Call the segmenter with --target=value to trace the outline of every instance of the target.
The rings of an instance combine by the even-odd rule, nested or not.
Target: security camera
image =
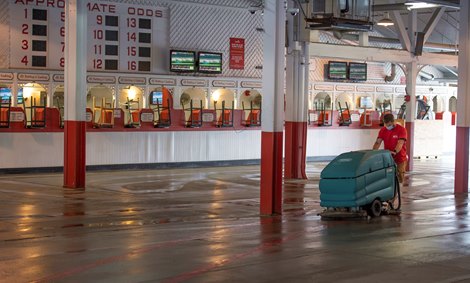
[[[299,12],[299,9],[297,8],[290,8],[287,10],[292,16],[296,16]]]
[[[247,10],[251,13],[249,14],[255,14],[256,13],[258,9],[255,7],[251,7]]]

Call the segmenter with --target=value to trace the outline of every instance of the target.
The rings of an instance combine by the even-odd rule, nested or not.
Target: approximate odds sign
[[[87,1],[88,20],[87,25],[88,38],[87,43],[88,47],[87,66],[88,71],[155,72],[167,71],[168,37],[168,9],[149,5],[138,5],[115,3],[105,3],[97,1]],[[10,18],[10,68],[63,69],[65,64],[64,54],[65,48],[65,0],[9,0],[10,15],[16,15]]]
[[[244,61],[245,43],[245,39],[243,38],[230,38],[230,53],[229,68],[232,69],[244,69]]]

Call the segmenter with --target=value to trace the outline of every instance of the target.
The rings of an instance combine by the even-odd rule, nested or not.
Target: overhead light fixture
[[[417,9],[432,8],[440,6],[441,5],[435,4],[433,4],[425,2],[408,2],[404,5],[408,7],[406,8],[409,10]]]
[[[384,17],[380,20],[377,22],[377,25],[381,26],[385,26],[386,27],[394,25],[394,22],[390,19],[389,14],[388,12],[384,12]]]

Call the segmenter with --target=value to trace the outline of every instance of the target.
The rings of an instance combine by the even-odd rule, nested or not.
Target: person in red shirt
[[[387,113],[389,114],[385,114],[383,118],[384,126],[379,132],[377,139],[373,147],[374,150],[379,149],[383,140],[384,144],[384,150],[390,150],[395,162],[397,166],[398,176],[399,183],[403,183],[404,178],[404,174],[406,170],[407,160],[408,160],[406,147],[407,133],[406,129],[402,126],[396,123],[393,114]]]

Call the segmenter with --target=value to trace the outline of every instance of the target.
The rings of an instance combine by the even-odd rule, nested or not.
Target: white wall
[[[86,142],[87,152],[86,161],[88,165],[138,164],[153,163],[188,162],[237,160],[260,159],[261,141],[261,130],[247,130],[245,131],[200,131],[146,132],[88,132]],[[0,168],[26,168],[63,166],[63,133],[0,133]],[[345,152],[364,149],[371,149],[378,133],[379,129],[317,128],[309,128],[307,135],[307,157],[318,157],[335,156]],[[443,133],[444,139],[439,144],[442,148],[442,154],[452,154],[455,150],[455,127],[446,126]],[[414,145],[419,147],[419,138],[415,137],[418,144]]]
[[[86,144],[87,155],[86,160],[87,165],[154,163],[232,160],[253,159],[260,159],[261,136],[260,131],[252,130],[244,131],[188,131],[166,132],[111,132],[103,133],[91,132],[87,133]],[[0,168],[21,168],[42,167],[63,166],[63,133],[0,133]]]
[[[307,142],[307,157],[316,156],[314,157],[323,156],[335,156],[348,151],[367,149],[371,149],[377,137],[379,129],[354,129],[340,128],[336,129],[318,128],[308,129]]]

